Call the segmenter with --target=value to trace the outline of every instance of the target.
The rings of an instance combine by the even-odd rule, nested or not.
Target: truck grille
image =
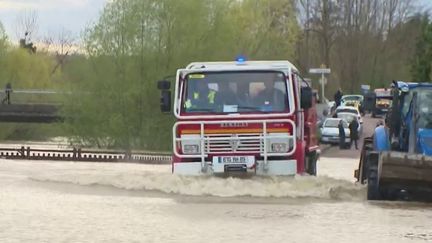
[[[294,121],[287,119],[273,119],[269,120],[248,120],[234,121],[234,123],[248,124],[244,128],[230,127],[225,128],[222,124],[231,123],[231,121],[181,121],[174,124],[173,129],[173,149],[174,155],[180,158],[201,158],[201,162],[204,163],[209,155],[227,155],[231,156],[232,154],[243,155],[257,154],[265,158],[281,156],[290,156],[294,154],[296,150],[296,146],[297,130]],[[200,154],[184,154],[178,150],[183,143],[195,144],[199,144]],[[278,129],[275,125],[273,128],[270,124],[276,124],[279,123],[289,124]],[[179,126],[185,126],[180,133]],[[282,147],[278,145],[282,143]],[[286,144],[288,146],[283,148]]]
[[[261,153],[263,150],[263,140],[261,134],[257,133],[258,134],[223,134],[205,135],[205,151],[208,153],[239,153],[252,152]]]

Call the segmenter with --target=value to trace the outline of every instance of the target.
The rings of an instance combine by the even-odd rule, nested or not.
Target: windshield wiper
[[[188,112],[218,112],[214,109],[210,108],[191,108],[186,111]],[[263,111],[260,107],[248,106],[238,106],[237,109],[241,109],[255,111],[270,112],[272,111]]]
[[[238,106],[238,109],[243,109],[256,111],[260,111],[261,109],[259,107],[247,106]]]

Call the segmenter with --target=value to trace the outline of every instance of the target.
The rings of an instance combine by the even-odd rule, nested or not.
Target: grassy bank
[[[9,141],[47,141],[55,137],[62,137],[67,135],[62,124],[52,123],[54,124],[44,124],[22,123],[0,123],[0,141],[6,142]]]

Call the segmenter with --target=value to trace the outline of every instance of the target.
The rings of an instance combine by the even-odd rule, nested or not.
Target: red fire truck
[[[177,121],[173,127],[173,151],[172,172],[176,174],[191,175],[216,174],[234,174],[279,175],[284,176],[309,173],[307,174],[316,175],[316,164],[319,154],[317,134],[317,116],[314,97],[311,87],[301,77],[297,68],[288,61],[252,61],[238,60],[234,62],[207,62],[191,63],[184,69],[177,70],[173,111]],[[166,80],[158,81],[158,87],[161,91],[161,111],[171,112],[171,99],[170,82]]]

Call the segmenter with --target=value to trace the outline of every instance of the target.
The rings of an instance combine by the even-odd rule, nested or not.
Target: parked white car
[[[336,109],[335,114],[336,112],[336,118],[339,113],[350,113],[356,115],[358,119],[359,124],[363,124],[363,120],[359,110],[357,108],[350,106],[340,106]]]
[[[342,120],[344,128],[345,134],[345,143],[350,143],[350,132],[348,127],[348,123],[344,120],[340,118],[327,118],[324,122],[321,128],[321,142],[324,143],[336,144],[339,143],[339,130],[338,126],[340,121]]]

